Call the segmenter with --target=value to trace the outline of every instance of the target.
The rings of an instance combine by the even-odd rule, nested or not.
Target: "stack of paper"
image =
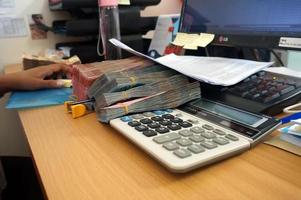
[[[177,56],[173,54],[168,55],[155,59],[152,58],[136,51],[126,45],[115,39],[109,40],[116,46],[134,54],[135,55],[147,58],[165,66],[175,70],[194,79],[216,85],[228,86],[233,85],[243,80],[253,74],[267,67],[271,66],[274,62],[259,62],[241,59],[235,59],[216,57],[189,56]]]
[[[295,123],[294,124],[280,129],[281,135],[280,134],[280,139],[290,143],[299,147],[301,147],[301,119],[297,119],[299,120],[293,120],[291,121]]]

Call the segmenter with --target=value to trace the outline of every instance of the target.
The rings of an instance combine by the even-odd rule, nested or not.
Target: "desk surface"
[[[264,144],[259,144],[254,148],[240,155],[206,167],[184,174],[175,174],[171,173],[116,131],[107,125],[98,123],[94,113],[78,119],[74,119],[68,114],[64,112],[63,106],[50,107],[19,111],[20,116],[36,165],[47,195],[50,200],[77,199],[170,199],[288,199],[301,199],[301,158],[295,155]]]

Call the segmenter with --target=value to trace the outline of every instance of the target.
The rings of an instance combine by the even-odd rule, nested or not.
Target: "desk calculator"
[[[277,127],[278,121],[267,116],[258,115],[240,110],[204,99],[199,99],[176,109],[160,110],[151,112],[147,112],[130,115],[115,119],[110,121],[110,125],[157,160],[172,172],[181,173],[216,162],[245,151],[258,142],[265,136]]]

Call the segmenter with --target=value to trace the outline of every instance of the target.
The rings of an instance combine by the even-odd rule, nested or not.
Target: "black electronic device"
[[[234,0],[185,0],[182,11],[181,22],[180,28],[181,32],[196,33],[206,32],[215,34],[216,36],[213,44],[239,47],[267,48],[269,49],[273,48],[301,49],[301,1],[297,0],[252,0],[248,1]]]
[[[274,48],[294,49],[298,50],[301,49],[301,1],[297,0],[253,0],[249,1],[233,0],[224,1],[222,0],[186,0],[183,5],[180,26],[180,31],[190,33],[208,33],[215,34],[215,38],[211,46],[224,46],[273,49]],[[301,80],[300,78],[262,71],[231,87],[219,87],[206,84],[202,84],[202,95],[213,100],[242,109],[253,112],[259,112],[271,115],[281,113],[283,108],[301,100]]]
[[[233,86],[227,87],[219,87],[209,86],[204,84],[202,87],[202,92],[203,96],[212,100],[219,102],[252,112],[260,113],[258,112],[264,113],[271,116],[281,113],[284,108],[297,102],[301,100],[301,79],[299,78],[265,71],[261,71]]]

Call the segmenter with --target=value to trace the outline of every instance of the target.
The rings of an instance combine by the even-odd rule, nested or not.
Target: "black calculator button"
[[[145,118],[143,119],[141,119],[140,122],[144,124],[149,124],[153,122],[151,119]]]
[[[154,129],[160,127],[160,124],[159,124],[155,122],[148,124],[148,128],[149,127]]]
[[[172,124],[167,126],[170,130],[175,131],[181,129],[181,126],[176,124]]]
[[[153,121],[162,121],[163,119],[163,118],[159,116],[156,116],[151,118]]]
[[[132,127],[135,127],[141,125],[141,123],[137,121],[131,121],[133,122],[129,122],[128,125]]]
[[[161,134],[169,132],[169,129],[164,127],[160,127],[158,128],[157,128],[154,130]]]
[[[161,116],[166,119],[171,119],[175,118],[173,115],[169,114],[165,114]]]
[[[179,118],[174,118],[169,120],[175,123],[179,123],[183,122],[183,120]]]
[[[185,128],[192,127],[192,124],[188,122],[184,121],[184,122],[179,123],[179,125]]]
[[[148,130],[148,127],[144,125],[140,125],[135,127],[136,130],[141,132],[144,131]]]
[[[172,122],[167,120],[162,120],[164,121],[160,121],[159,123],[164,126],[167,126],[172,124]]]
[[[151,137],[157,135],[157,133],[153,130],[147,130],[142,132],[143,134],[144,135],[148,137]]]

